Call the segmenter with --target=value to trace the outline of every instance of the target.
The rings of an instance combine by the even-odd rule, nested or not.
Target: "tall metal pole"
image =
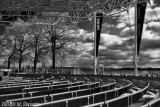
[[[135,0],[135,48],[134,52],[135,50],[134,55],[134,75],[137,76],[138,76],[138,72],[137,63],[137,0]]]
[[[97,39],[96,34],[96,11],[94,14],[94,75],[97,75],[97,60],[98,60],[96,56],[96,44],[97,46],[96,39]]]

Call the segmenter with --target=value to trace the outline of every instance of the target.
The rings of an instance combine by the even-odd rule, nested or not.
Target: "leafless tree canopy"
[[[5,59],[4,60],[4,64],[5,64],[10,68],[12,63],[13,64],[18,64],[18,68],[21,69],[23,64],[32,63],[32,67],[37,70],[37,64],[43,62],[47,62],[47,60],[50,60],[52,68],[54,68],[57,66],[66,66],[68,60],[72,57],[79,54],[80,49],[77,48],[82,39],[79,35],[78,29],[76,24],[73,24],[68,21],[69,20],[61,17],[57,17],[60,15],[64,15],[65,13],[61,14],[56,12],[57,13],[47,13],[49,14],[53,14],[58,16],[53,18],[54,17],[44,19],[35,17],[27,22],[25,22],[19,19],[15,22],[11,26],[6,28],[6,32],[0,36],[0,52],[1,58]],[[46,23],[51,23],[49,24],[44,24]]]

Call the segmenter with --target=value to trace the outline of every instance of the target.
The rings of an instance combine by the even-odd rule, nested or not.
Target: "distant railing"
[[[65,67],[63,68],[47,69],[12,69],[12,73],[25,74],[73,74],[78,75],[76,74],[88,75],[92,75],[94,74],[94,70],[84,70],[80,68],[76,67],[72,67],[70,68]],[[98,72],[97,71],[97,75],[103,75],[118,76],[132,76],[135,74],[131,73],[123,73],[125,72],[119,73],[121,71],[117,71],[117,73],[115,72],[110,71],[110,72],[108,71],[106,72],[102,72],[104,73]],[[142,75],[140,72],[139,75],[140,76],[144,77],[146,75]],[[157,76],[157,75],[153,76],[152,77],[160,77],[160,75]],[[147,75],[149,76],[146,77],[151,77],[151,76]]]
[[[83,73],[79,70],[81,69],[70,68],[72,69],[61,68],[59,69],[12,69],[12,73],[15,74],[81,74]]]

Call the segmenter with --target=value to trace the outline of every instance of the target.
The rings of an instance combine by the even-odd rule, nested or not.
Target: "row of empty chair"
[[[146,87],[134,93],[118,97],[107,101],[101,102],[94,104],[83,106],[81,107],[127,107],[133,103],[137,102],[147,91],[149,87],[149,85],[146,86]]]
[[[29,103],[48,102],[52,101],[59,100],[67,98],[77,97],[85,95],[90,95],[88,94],[96,93],[108,90],[110,90],[114,89],[114,87],[115,83],[113,83],[106,85],[102,86],[98,86],[91,88],[93,87],[85,87],[87,88],[83,87],[82,89],[78,89],[78,91],[75,87],[74,91],[70,91],[61,93],[46,95],[33,97],[22,98],[10,100],[7,100],[7,102],[19,103],[19,102],[23,103],[25,102]]]
[[[23,89],[25,89],[25,86],[21,85],[18,86],[8,87],[1,87],[0,90],[0,98],[3,96],[5,96],[5,94],[10,94],[14,93],[12,94],[16,93],[17,94],[26,92],[26,93],[30,91],[28,90],[28,91]],[[68,81],[61,81],[63,82],[58,82],[54,83],[57,85],[52,85],[53,87],[52,88],[55,86],[55,89],[61,87],[65,86],[63,85],[66,84],[67,84],[67,88],[68,86],[72,86],[82,84],[85,82],[81,81],[73,83],[68,83]],[[39,87],[38,91],[40,91],[40,88],[43,87],[44,84],[43,83],[38,85],[41,85],[41,87]],[[33,89],[32,88],[34,89],[35,87],[32,87],[28,89]]]
[[[45,90],[49,89],[47,90],[52,89],[54,89],[66,87],[78,85],[80,85],[84,84],[84,81],[78,81],[80,82],[68,83],[64,84],[52,85],[51,84],[47,86],[33,87],[27,88],[23,88],[23,91],[29,92],[32,91]]]
[[[27,87],[36,87],[36,85],[39,86],[37,85],[44,84],[42,85],[47,84],[53,84],[51,85],[58,84],[62,83],[60,84],[64,83],[68,83],[68,81],[55,82],[54,80],[50,81],[33,81],[35,82],[31,81],[25,81],[22,83],[18,82],[6,83],[1,84],[1,89],[3,87],[7,87],[18,86],[23,85]]]
[[[123,94],[127,92],[131,86],[131,84],[128,85],[117,89],[113,89],[108,91],[107,90],[101,91],[100,89],[96,91],[98,92],[92,94],[80,96],[79,98],[79,96],[77,97],[64,99],[62,100],[49,102],[35,105],[32,106],[35,107],[79,107],[83,105],[96,103],[97,102],[103,101],[111,99],[118,97],[118,96]]]
[[[160,85],[159,81],[153,80],[149,80],[135,79],[131,79],[132,84],[133,82],[133,87],[131,88],[138,90],[140,89],[138,88],[143,88],[145,86],[149,83],[150,85],[148,89],[148,92],[151,92],[153,96],[151,97],[149,97],[148,94],[145,96],[143,97],[147,97],[148,95],[147,101],[148,100],[146,104],[145,103],[144,101],[143,104],[145,105],[142,106],[141,105],[141,103],[140,106],[138,106],[134,105],[132,106],[135,107],[140,107],[141,106],[141,107],[160,107],[160,101],[159,97],[160,93],[159,88],[160,90]],[[121,80],[123,80],[122,78]]]
[[[26,106],[31,107],[84,107],[115,107],[126,107],[131,104],[134,103],[145,94],[149,86],[150,85],[146,86],[146,83],[141,82],[143,85],[137,87],[143,88],[140,90],[136,90],[138,91],[134,93],[130,93],[130,89],[134,87],[132,85],[133,81],[129,81],[125,79],[120,79],[117,81],[113,83],[100,86],[103,81],[103,79],[95,77],[86,77],[84,81],[79,81],[78,78],[80,77],[69,77],[69,78],[62,76],[60,80],[69,80],[68,83],[60,84],[52,84],[55,83],[54,78],[45,80],[45,81],[34,80],[34,82],[22,81],[23,82],[17,81],[10,81],[9,80],[7,84],[2,83],[0,86],[0,91],[2,88],[2,90],[6,88],[10,89],[14,88],[23,87],[21,92],[15,92],[10,94],[6,94],[0,95],[0,100],[2,104],[5,102],[10,106],[16,107],[20,106],[22,107]],[[111,81],[115,81],[112,78]],[[84,82],[88,83],[90,84],[84,84],[86,83]],[[73,82],[73,81],[77,81],[78,82]],[[123,95],[123,94],[127,94],[128,95]],[[83,76],[82,79],[80,80],[83,80]],[[1,100],[2,97],[3,100]],[[116,84],[119,83],[118,85]],[[145,85],[146,87],[144,88]]]
[[[0,90],[0,95],[8,93],[8,94],[15,93],[26,92],[33,91],[46,90],[47,88],[47,90],[51,89],[55,89],[58,88],[71,86],[83,84],[84,82],[85,81],[81,81],[72,83],[68,83],[68,81],[64,81],[62,82],[56,83],[58,82],[54,83],[52,84],[54,85],[48,84],[41,83],[43,84],[30,85],[29,86],[27,85],[23,85],[8,87],[1,87]],[[27,87],[29,88],[26,88]]]
[[[59,88],[55,89],[57,88],[50,90],[46,89],[48,90],[41,90],[30,92],[26,92],[18,93],[8,94],[0,95],[0,102],[2,102],[6,100],[13,99],[28,97],[38,96],[43,95],[47,95],[51,94],[64,92],[73,90],[74,88],[75,90],[81,88],[81,89],[90,88],[94,88],[99,86],[99,83],[98,82],[90,84],[79,85],[78,83],[83,83],[81,80],[80,82],[70,83],[74,86],[67,87],[63,87]],[[64,84],[59,84],[62,85]]]
[[[146,105],[140,107],[160,107],[160,98],[158,98],[158,99],[146,104]]]
[[[99,86],[99,83],[95,83],[93,84],[86,84],[74,86],[65,87],[54,89],[49,90],[45,90],[37,91],[29,92],[27,93],[31,95],[29,96],[33,96],[32,97],[34,96],[45,95],[50,95],[51,94],[64,92],[76,90],[83,89],[91,88],[95,88]]]

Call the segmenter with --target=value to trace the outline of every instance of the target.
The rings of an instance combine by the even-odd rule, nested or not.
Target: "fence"
[[[81,74],[81,72],[79,68],[75,68],[71,67],[73,68],[64,68],[50,69],[34,69],[36,70],[32,69],[12,69],[12,73],[17,74]]]

